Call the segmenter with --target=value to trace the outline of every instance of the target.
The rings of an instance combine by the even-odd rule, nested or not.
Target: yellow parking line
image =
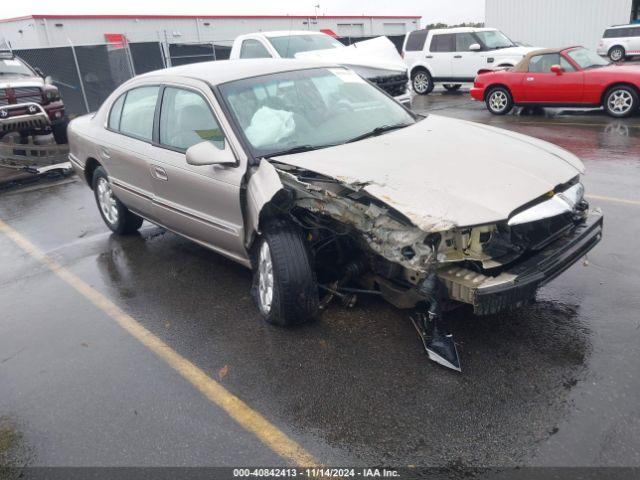
[[[179,354],[150,331],[145,328],[106,297],[51,258],[13,228],[0,219],[0,230],[25,252],[45,265],[54,273],[112,319],[141,343],[163,360],[189,382],[213,403],[222,409],[240,425],[255,436],[275,453],[295,465],[303,467],[319,465],[317,461],[296,442],[291,439],[263,416],[206,374],[203,370]]]
[[[589,194],[584,196],[590,199],[606,201],[610,202],[627,204],[640,206],[640,201],[612,197]]]

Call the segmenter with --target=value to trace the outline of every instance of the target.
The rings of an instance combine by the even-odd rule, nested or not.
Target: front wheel
[[[497,87],[490,90],[486,96],[485,101],[488,110],[495,115],[504,115],[510,112],[513,107],[513,99],[510,92],[505,87]]]
[[[314,320],[319,314],[319,302],[318,287],[310,256],[301,232],[298,228],[285,222],[279,221],[264,228],[263,234],[258,240],[254,250],[253,261],[254,274],[252,292],[254,298],[264,319],[269,323],[281,326],[288,326]]]
[[[622,86],[614,87],[607,92],[604,99],[604,108],[607,114],[616,118],[620,118],[629,117],[634,111],[638,109],[638,100],[639,100],[637,91],[631,87],[620,85]]]
[[[618,62],[624,60],[625,54],[626,54],[624,48],[620,46],[614,46],[616,47],[611,48],[608,54],[609,58],[614,62]]]
[[[433,80],[429,72],[425,70],[417,70],[412,76],[412,87],[415,93],[422,95],[426,95],[430,93],[434,88]]]
[[[443,86],[447,91],[452,92],[458,91],[461,87],[463,85],[459,84],[444,84]]]
[[[136,232],[141,226],[143,222],[142,218],[128,210],[126,206],[116,197],[111,187],[107,173],[102,167],[97,167],[94,173],[92,185],[97,204],[101,215],[106,225],[115,233],[123,235]]]

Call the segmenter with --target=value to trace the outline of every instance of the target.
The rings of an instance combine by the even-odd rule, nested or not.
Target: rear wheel
[[[461,87],[463,85],[459,84],[444,84],[443,86],[447,91],[452,92],[458,91]]]
[[[105,223],[114,233],[121,234],[128,234],[136,232],[141,226],[143,222],[142,218],[128,210],[127,207],[118,200],[113,191],[106,172],[102,167],[98,167],[94,172],[92,185],[97,204],[101,215]]]
[[[419,69],[414,72],[412,76],[412,85],[414,92],[420,95],[425,95],[430,93],[434,89],[434,85],[433,80],[429,72],[423,69]]]
[[[486,96],[485,101],[488,110],[495,115],[504,115],[510,112],[513,107],[513,99],[510,92],[505,87],[495,87],[488,92]]]
[[[307,249],[302,234],[298,228],[285,222],[278,222],[266,227],[254,250],[253,263],[254,276],[252,294],[264,319],[269,323],[281,326],[288,326],[314,320],[319,314],[319,304],[318,287],[310,255]]]
[[[639,103],[638,102],[639,99],[637,91],[631,87],[622,85],[611,88],[605,95],[604,100],[604,109],[611,117],[622,118],[627,117],[633,114],[638,108]]]
[[[624,60],[625,54],[626,54],[625,49],[621,46],[613,46],[609,51],[608,55],[610,59],[614,62],[618,62]]]

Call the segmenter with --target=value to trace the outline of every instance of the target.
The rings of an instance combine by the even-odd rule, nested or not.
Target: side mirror
[[[481,46],[480,44],[476,43],[469,45],[469,50],[472,51],[480,51],[482,47]]]
[[[204,141],[189,148],[186,152],[186,160],[188,164],[196,166],[215,165],[237,166],[237,160],[226,139],[212,141]]]
[[[562,75],[563,74],[565,70],[559,65],[552,65],[550,69],[550,71],[558,75]]]
[[[44,83],[47,85],[53,85],[53,78],[51,76],[47,76],[45,77],[44,78]]]

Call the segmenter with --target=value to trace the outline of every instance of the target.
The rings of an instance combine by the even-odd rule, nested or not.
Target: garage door
[[[383,23],[383,27],[385,35],[404,35],[406,32],[406,27],[405,23]]]
[[[339,36],[348,37],[346,36],[353,37],[360,37],[364,36],[364,24],[360,23],[338,23],[337,26],[337,32]]]

